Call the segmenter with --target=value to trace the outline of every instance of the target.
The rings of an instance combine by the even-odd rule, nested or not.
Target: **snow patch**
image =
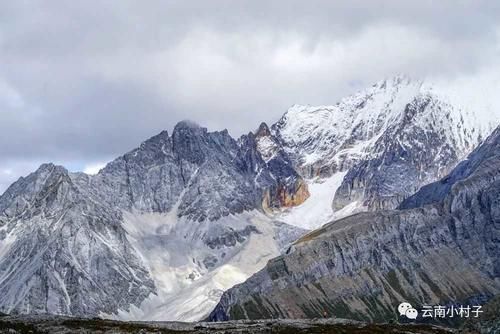
[[[264,136],[257,139],[257,148],[261,155],[263,159],[267,162],[272,159],[275,155],[278,149],[278,147],[274,141],[268,136]]]
[[[363,204],[357,201],[355,201],[350,203],[341,209],[337,211],[334,212],[331,218],[331,221],[339,220],[340,219],[367,210],[365,206],[361,205]]]
[[[308,180],[308,187],[310,196],[305,202],[298,206],[285,209],[278,214],[275,218],[288,224],[306,229],[315,229],[320,227],[326,223],[330,222],[334,216],[332,204],[335,194],[347,172],[339,172],[326,179],[318,178]]]

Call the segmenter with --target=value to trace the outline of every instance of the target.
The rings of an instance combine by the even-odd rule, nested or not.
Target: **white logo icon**
[[[400,315],[401,316],[405,316],[409,319],[416,319],[418,315],[418,311],[412,307],[412,305],[406,302],[402,302],[398,307],[398,311]]]

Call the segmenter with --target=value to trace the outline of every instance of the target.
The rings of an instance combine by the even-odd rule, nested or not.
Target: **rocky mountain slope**
[[[92,316],[102,314],[125,314],[153,305],[162,318],[196,318],[206,314],[215,305],[222,291],[241,281],[263,266],[268,259],[279,254],[280,248],[300,235],[303,231],[273,221],[261,213],[263,209],[300,203],[308,196],[307,188],[285,157],[279,155],[265,162],[258,152],[253,133],[241,139],[246,145],[239,145],[226,131],[210,133],[205,129],[188,122],[180,122],[170,137],[165,131],[146,141],[138,148],[111,162],[95,176],[69,172],[62,167],[49,164],[43,165],[35,172],[13,184],[0,198],[0,310],[9,313],[48,313]],[[167,310],[161,308],[168,300],[172,301]],[[182,297],[183,307],[176,304]]]
[[[133,209],[146,212],[168,212],[178,203],[178,216],[200,221],[207,219],[214,221],[224,216],[267,206],[276,207],[284,205],[288,202],[301,203],[294,197],[299,192],[302,196],[302,202],[307,196],[307,188],[304,188],[302,179],[289,164],[285,157],[277,156],[265,162],[258,152],[253,134],[243,137],[240,145],[225,131],[211,133],[195,124],[184,121],[175,127],[171,137],[165,131],[150,139],[134,150],[110,163],[95,177],[89,178],[90,188],[99,190],[95,193],[113,205],[129,211]]]
[[[464,334],[489,333],[496,333],[500,332],[500,318],[498,314],[498,310],[500,309],[500,295],[497,295],[486,304],[482,308],[483,312],[480,318],[472,318],[467,320],[460,329],[457,333]]]
[[[130,304],[138,304],[150,293],[155,291],[154,284],[144,266],[127,240],[125,231],[121,225],[119,212],[96,201],[88,200],[71,179],[70,174],[62,167],[47,164],[42,166],[34,173],[12,185],[0,199],[0,286],[0,304],[3,312],[73,314],[95,314],[101,311],[110,312],[120,308],[128,308]]]
[[[416,193],[401,203],[400,208],[405,209],[417,207],[443,200],[450,191],[454,184],[469,177],[474,172],[488,161],[493,161],[500,159],[500,135],[498,127],[468,158],[458,164],[456,168],[448,175],[442,179],[424,186]]]
[[[445,97],[435,94],[430,86],[423,82],[401,76],[379,82],[370,88],[343,99],[337,105],[316,107],[294,106],[272,127],[272,132],[292,160],[299,173],[308,180],[310,188],[317,188],[328,202],[321,205],[316,216],[309,209],[307,214],[293,213],[287,222],[307,228],[316,228],[326,223],[324,212],[330,211],[329,220],[360,211],[396,208],[400,203],[424,185],[443,177],[491,131],[485,123],[476,119],[472,113],[453,106],[447,102]]]
[[[486,141],[444,179],[424,189],[408,202],[420,204],[430,189],[439,189],[437,202],[407,209],[357,214],[329,224],[299,239],[285,254],[270,261],[266,267],[245,282],[227,291],[210,317],[211,320],[272,318],[312,318],[326,315],[345,318],[381,321],[396,318],[396,305],[405,300],[415,306],[465,303],[480,304],[500,292],[500,126]]]

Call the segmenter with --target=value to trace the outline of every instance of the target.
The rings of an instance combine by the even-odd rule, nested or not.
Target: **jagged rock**
[[[271,210],[277,208],[295,206],[304,202],[309,196],[308,188],[302,177],[295,170],[289,156],[281,146],[277,138],[271,134],[269,127],[263,122],[255,134],[251,133],[239,139],[240,145],[243,149],[243,154],[248,169],[257,173],[255,180],[256,184],[263,190],[261,202],[264,210]]]
[[[227,232],[223,234],[220,234],[213,238],[210,238],[205,241],[208,246],[213,249],[215,248],[232,247],[239,243],[243,243],[246,239],[251,233],[262,233],[253,226],[249,225],[244,228],[245,229],[239,230],[232,230]]]
[[[472,153],[464,164],[458,166],[448,177],[447,191],[440,192],[444,197],[438,202],[406,210],[381,211],[374,213],[360,213],[326,225],[299,239],[285,254],[270,261],[266,267],[245,282],[225,292],[220,302],[210,316],[210,320],[277,318],[313,318],[325,315],[359,320],[386,321],[396,318],[396,308],[400,302],[407,301],[416,306],[455,303],[482,303],[500,292],[500,149],[499,145],[500,129],[499,127],[484,144]]]

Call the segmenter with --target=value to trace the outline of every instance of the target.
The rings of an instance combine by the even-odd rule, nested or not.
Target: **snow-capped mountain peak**
[[[431,84],[402,75],[383,80],[366,89],[344,98],[334,105],[317,107],[293,105],[273,127],[271,132],[291,159],[295,167],[307,181],[311,190],[320,189],[322,194],[329,194],[322,199],[334,207],[328,216],[330,220],[355,211],[394,208],[404,199],[424,185],[444,175],[485,137],[487,127],[474,117],[474,113],[455,107],[444,97],[434,92]],[[315,225],[307,224],[308,227],[318,227],[326,222],[322,211],[320,218],[301,218],[294,214],[287,215],[295,218],[290,222],[302,226],[300,221],[315,221]],[[337,187],[328,189],[320,185],[331,184]],[[340,183],[332,180],[338,180],[340,174],[342,178]],[[318,198],[312,192],[310,198]]]
[[[443,131],[443,136],[450,141],[456,140],[456,148],[464,154],[478,142],[478,136],[473,123],[465,112],[452,106],[432,92],[432,87],[419,80],[415,80],[403,75],[380,81],[369,88],[347,97],[334,105],[317,107],[296,105],[292,106],[277,123],[273,125],[273,133],[280,138],[286,151],[293,156],[299,169],[309,178],[321,174],[329,174],[347,169],[355,163],[377,151],[378,140],[385,134],[397,132],[405,127],[415,126],[425,132],[430,130]],[[415,110],[416,105],[421,109]],[[449,122],[443,118],[450,118]]]

